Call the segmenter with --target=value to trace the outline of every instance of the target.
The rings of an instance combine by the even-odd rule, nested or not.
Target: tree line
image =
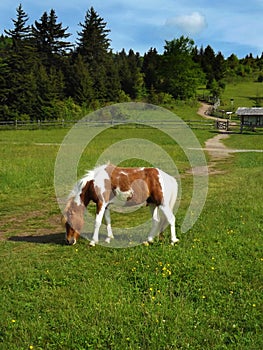
[[[25,120],[29,121],[59,119],[79,119],[86,111],[114,102],[125,102],[133,100],[144,101],[155,104],[164,104],[178,99],[183,100],[196,99],[197,87],[204,86],[210,91],[212,96],[218,97],[224,88],[227,77],[250,75],[252,71],[258,73],[258,81],[263,81],[263,56],[255,58],[251,54],[243,59],[239,59],[233,54],[226,60],[220,52],[215,53],[211,46],[197,48],[191,38],[182,36],[170,41],[165,41],[163,54],[158,53],[154,47],[142,56],[131,49],[127,52],[123,50],[116,53],[112,52],[110,45],[111,41],[109,37],[110,32],[105,21],[92,7],[87,10],[83,23],[79,23],[80,30],[75,46],[69,40],[70,34],[67,28],[58,19],[54,9],[44,13],[39,20],[35,20],[33,25],[28,24],[29,18],[20,4],[16,10],[16,18],[12,20],[13,28],[5,31],[0,37],[0,121]]]

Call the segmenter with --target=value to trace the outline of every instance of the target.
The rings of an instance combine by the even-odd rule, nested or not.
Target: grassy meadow
[[[263,180],[262,175],[263,153],[236,153],[225,161],[218,162],[216,166],[217,173],[209,176],[209,192],[203,212],[191,230],[184,234],[180,232],[180,226],[190,201],[192,188],[192,176],[186,173],[189,165],[182,151],[172,140],[150,129],[113,128],[104,132],[103,138],[95,139],[84,153],[79,165],[80,173],[94,165],[99,154],[113,142],[130,137],[146,138],[160,145],[174,160],[180,172],[183,191],[180,208],[177,213],[177,226],[180,243],[173,247],[169,244],[169,230],[165,231],[165,239],[147,247],[140,245],[132,248],[114,249],[98,246],[90,248],[87,241],[81,238],[76,246],[65,246],[64,234],[60,224],[60,213],[53,187],[54,165],[59,146],[68,130],[0,131],[0,257],[1,263],[0,286],[0,350],[53,349],[69,350],[103,349],[130,350],[206,349],[261,350],[263,346],[262,331],[262,268],[263,264],[262,239],[263,218],[262,211]],[[258,149],[262,143],[262,134],[252,133],[245,135],[235,134],[225,141],[228,147],[237,148]],[[208,130],[196,130],[196,135],[202,144],[216,134]],[[121,218],[113,215],[113,226]],[[123,220],[140,220],[136,216]]]
[[[248,80],[242,79],[242,80],[226,84],[225,90],[222,95],[221,102],[222,107],[229,110],[233,109],[235,112],[238,107],[255,107],[259,105],[255,104],[260,101],[262,106],[263,94],[263,84],[255,81]],[[231,104],[231,99],[233,99],[233,104]]]

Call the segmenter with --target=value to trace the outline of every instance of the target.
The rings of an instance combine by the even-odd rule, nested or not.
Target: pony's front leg
[[[111,223],[110,210],[108,205],[105,210],[105,214],[104,215],[107,227],[107,237],[105,241],[106,243],[110,243],[111,239],[115,238],[114,237],[112,232]]]
[[[95,246],[95,244],[97,244],[99,240],[99,231],[102,221],[105,210],[105,206],[102,206],[98,213],[96,215],[95,220],[94,231],[92,239],[90,242],[90,246]]]

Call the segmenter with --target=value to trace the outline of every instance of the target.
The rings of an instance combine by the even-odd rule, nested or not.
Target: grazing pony
[[[119,206],[136,206],[144,204],[149,205],[152,213],[152,226],[146,243],[151,243],[155,235],[161,233],[169,223],[171,227],[171,244],[178,242],[175,231],[175,217],[173,213],[173,209],[176,201],[178,189],[177,181],[171,176],[157,168],[146,168],[142,167],[130,168],[117,167],[111,164],[106,164],[88,172],[75,186],[70,195],[66,205],[62,222],[65,226],[66,230],[66,240],[67,244],[71,245],[75,244],[80,235],[84,222],[84,212],[90,201],[96,202],[96,214],[93,237],[89,245],[94,246],[99,240],[99,230],[104,216],[106,222],[107,232],[107,237],[106,242],[110,242],[111,238],[114,238],[111,227],[110,213],[109,209],[111,204]]]

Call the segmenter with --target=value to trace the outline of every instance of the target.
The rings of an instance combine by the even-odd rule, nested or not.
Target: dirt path
[[[231,155],[230,153],[231,149],[227,148],[220,140],[224,140],[229,137],[229,134],[225,134],[221,133],[214,136],[215,137],[209,139],[205,142],[205,146],[204,150],[206,150],[210,156],[212,162],[213,161],[214,162],[218,160],[222,160],[227,158]]]
[[[233,153],[244,152],[263,152],[263,150],[243,149],[233,149],[226,147],[222,141],[229,138],[229,133],[223,132],[219,132],[219,134],[209,139],[205,143],[205,147],[202,149],[207,152],[209,156],[208,169],[208,174],[217,174],[223,172],[216,169],[217,162],[221,161],[225,161],[225,160],[233,155]],[[197,113],[201,116],[208,119],[212,119],[216,120],[217,118],[210,116],[206,115],[207,110],[212,106],[206,103],[202,103]],[[198,167],[190,172],[200,175],[207,175],[207,171],[206,167]],[[221,119],[220,120],[225,121],[228,119]]]
[[[211,107],[211,105],[206,103],[202,102],[200,107],[197,112],[197,114],[198,114],[203,117],[207,119],[217,120],[219,118],[215,117],[207,115],[207,113],[206,113]],[[229,120],[227,119],[220,118],[220,120],[225,121]]]

